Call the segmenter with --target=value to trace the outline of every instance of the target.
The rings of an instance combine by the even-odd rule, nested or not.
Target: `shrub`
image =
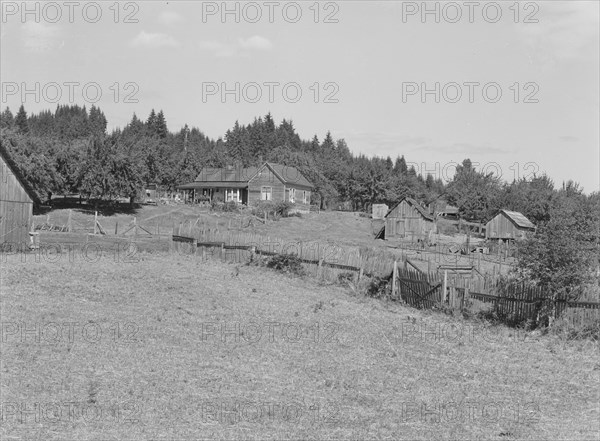
[[[284,201],[280,201],[275,204],[275,213],[282,217],[288,217],[289,213],[292,208],[294,208],[294,204],[290,202]]]
[[[305,275],[305,270],[302,264],[301,260],[298,256],[289,254],[279,254],[274,256],[269,259],[266,266],[273,269],[286,273],[293,274],[299,276]]]
[[[219,201],[217,200],[212,202],[211,206],[214,211],[221,212],[238,212],[240,208],[238,204],[235,202],[231,201],[225,202]]]
[[[226,212],[238,212],[239,210],[239,206],[236,202],[230,201],[228,202],[226,202],[223,206],[223,211]]]
[[[293,203],[285,201],[276,202],[270,201],[260,201],[252,208],[252,214],[253,214],[259,217],[263,217],[265,213],[270,214],[274,214],[275,218],[294,216],[297,215],[289,212],[296,206]]]
[[[355,276],[353,272],[343,272],[338,275],[338,282],[344,284],[348,283],[346,282],[351,282],[354,280]]]
[[[549,331],[553,334],[558,335],[568,340],[575,340],[590,339],[597,342],[600,341],[600,319],[596,318],[595,320],[583,324],[579,326],[575,326],[571,324],[566,320],[558,319],[552,326]]]
[[[252,208],[251,213],[254,215],[262,218],[263,217],[265,213],[273,213],[275,210],[275,204],[271,201],[260,201],[256,203],[256,205]]]
[[[391,291],[390,286],[391,276],[386,278],[382,278],[377,276],[372,278],[369,284],[366,289],[366,295],[374,298],[381,299],[390,298]]]

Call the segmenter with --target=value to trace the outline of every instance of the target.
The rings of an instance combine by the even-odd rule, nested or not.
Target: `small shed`
[[[22,246],[30,243],[29,233],[32,225],[33,208],[34,202],[39,205],[40,201],[34,191],[21,174],[17,166],[11,158],[9,153],[4,146],[0,145],[0,246],[4,247],[8,244],[18,246]]]
[[[422,237],[435,230],[435,226],[434,217],[414,199],[406,197],[388,211],[385,217],[385,238],[402,237]]]
[[[519,212],[504,210],[500,210],[486,225],[486,239],[505,240],[520,240],[525,238],[530,234],[534,232],[536,228],[534,224],[521,213]]]

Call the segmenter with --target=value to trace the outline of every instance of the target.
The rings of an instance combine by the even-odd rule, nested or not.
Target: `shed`
[[[4,247],[7,244],[13,244],[17,246],[22,246],[30,243],[29,234],[32,223],[33,209],[34,202],[39,206],[40,202],[36,194],[21,174],[17,166],[4,146],[0,145],[0,246]]]
[[[486,224],[486,239],[507,240],[518,240],[526,238],[528,234],[535,232],[536,226],[520,212],[501,210]]]
[[[435,231],[435,226],[434,217],[414,199],[406,197],[388,211],[385,217],[385,238],[402,237],[422,237],[431,231]]]

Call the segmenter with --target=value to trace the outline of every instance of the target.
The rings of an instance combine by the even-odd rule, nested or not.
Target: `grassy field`
[[[3,257],[1,287],[2,355],[0,368],[2,407],[1,439],[129,440],[222,439],[495,439],[500,440],[599,439],[599,388],[600,361],[597,343],[564,341],[551,337],[483,325],[366,298],[341,287],[320,285],[311,280],[285,276],[263,268],[229,265],[192,256],[140,253],[136,262],[122,263],[108,256],[93,264],[76,256],[51,263],[14,255]]]
[[[190,205],[161,205],[157,206],[143,206],[130,212],[99,216],[98,220],[108,235],[113,235],[116,228],[120,235],[133,225],[133,220],[153,234],[170,235],[174,226],[184,223],[184,230],[189,224],[198,222],[211,229],[243,231],[281,239],[287,242],[313,240],[325,244],[356,247],[356,246],[388,251],[400,258],[411,240],[374,240],[374,236],[381,227],[382,223],[352,212],[332,212],[310,213],[300,218],[296,217],[284,218],[264,224],[255,219],[249,224],[250,217],[244,214],[234,213],[216,213]],[[475,265],[483,273],[506,273],[514,261],[510,258],[501,265],[484,260],[470,259],[466,256],[435,253],[453,244],[464,244],[466,239],[465,234],[456,236],[440,235],[435,238],[439,243],[436,247],[408,252],[409,256],[421,270],[435,270],[438,265]],[[93,231],[94,211],[85,209],[73,209],[72,224],[76,231]],[[46,214],[33,217],[35,224],[40,225],[49,220],[50,224],[60,226],[67,225],[68,209],[56,209]],[[473,238],[470,243],[474,244],[478,240]]]

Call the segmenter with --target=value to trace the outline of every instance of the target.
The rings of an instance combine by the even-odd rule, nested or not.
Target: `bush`
[[[274,214],[275,218],[284,217],[294,216],[297,214],[289,212],[296,206],[293,203],[285,201],[276,202],[270,201],[260,201],[252,208],[252,214],[253,214],[259,217],[264,217],[265,213],[270,214]]]
[[[338,282],[344,284],[346,284],[353,281],[355,277],[355,274],[352,272],[343,272],[338,275]]]
[[[286,273],[293,274],[299,276],[304,276],[306,273],[301,261],[301,260],[298,256],[289,254],[279,254],[274,256],[269,259],[266,265],[267,267]]]
[[[214,211],[221,212],[239,212],[239,205],[235,202],[231,201],[227,202],[218,201],[214,201],[211,205],[211,206]]]
[[[592,321],[585,323],[580,326],[575,326],[571,324],[566,320],[558,319],[552,326],[549,331],[553,334],[558,335],[568,340],[575,340],[590,339],[597,342],[600,341],[600,319],[596,319]]]
[[[390,299],[391,290],[390,286],[391,276],[387,278],[382,278],[377,276],[372,278],[369,284],[366,289],[366,294],[367,296],[379,299]]]

